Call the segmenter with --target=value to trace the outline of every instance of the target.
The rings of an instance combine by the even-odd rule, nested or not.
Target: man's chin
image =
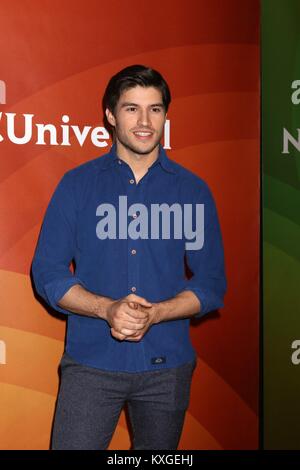
[[[150,145],[141,144],[139,145],[132,145],[128,146],[128,149],[137,154],[144,155],[150,154],[153,150],[157,148],[159,144],[159,142],[157,142]]]
[[[145,150],[141,149],[132,149],[133,152],[140,155],[147,155],[151,153],[156,147],[156,146],[154,147],[149,148],[151,149],[143,149]]]

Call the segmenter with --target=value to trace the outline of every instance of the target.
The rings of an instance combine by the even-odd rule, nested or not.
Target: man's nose
[[[147,110],[140,110],[138,117],[138,124],[141,126],[145,126],[145,127],[149,126],[150,122],[150,118],[149,111]]]

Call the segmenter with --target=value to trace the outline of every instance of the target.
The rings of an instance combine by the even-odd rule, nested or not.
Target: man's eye
[[[130,111],[134,111],[137,109],[134,107],[128,107],[127,110]]]
[[[153,111],[156,112],[156,113],[161,111],[161,108],[159,107],[155,108],[152,108]]]

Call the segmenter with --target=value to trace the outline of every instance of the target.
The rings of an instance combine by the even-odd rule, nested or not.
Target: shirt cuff
[[[206,314],[207,313],[206,308],[205,296],[201,290],[201,289],[191,286],[185,286],[187,287],[183,288],[183,291],[190,291],[194,293],[198,299],[200,303],[201,306],[200,311],[193,315],[193,318],[200,318]]]
[[[201,310],[193,316],[196,318],[200,318],[210,312],[223,307],[224,304],[220,296],[213,292],[209,289],[200,288],[192,285],[188,285],[190,281],[186,281],[186,285],[184,286],[182,290],[185,291],[189,290],[193,292],[197,297],[200,302],[201,306]]]
[[[70,315],[72,312],[68,310],[61,308],[58,304],[58,302],[72,286],[76,285],[80,285],[85,288],[87,287],[84,284],[78,277],[72,276],[71,278],[67,278],[53,281],[45,285],[45,292],[47,296],[48,302],[54,309],[62,313]]]

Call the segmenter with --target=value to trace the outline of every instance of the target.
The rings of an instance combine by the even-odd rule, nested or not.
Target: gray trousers
[[[133,443],[132,449],[165,449],[171,450],[177,449],[182,431],[186,411],[189,405],[191,380],[196,364],[196,359],[179,367],[168,369],[133,373],[123,372],[106,371],[82,365],[75,361],[65,352],[60,363],[61,371],[61,382],[57,402],[54,420],[51,450],[88,450],[107,449],[114,433],[122,408],[127,404]]]

